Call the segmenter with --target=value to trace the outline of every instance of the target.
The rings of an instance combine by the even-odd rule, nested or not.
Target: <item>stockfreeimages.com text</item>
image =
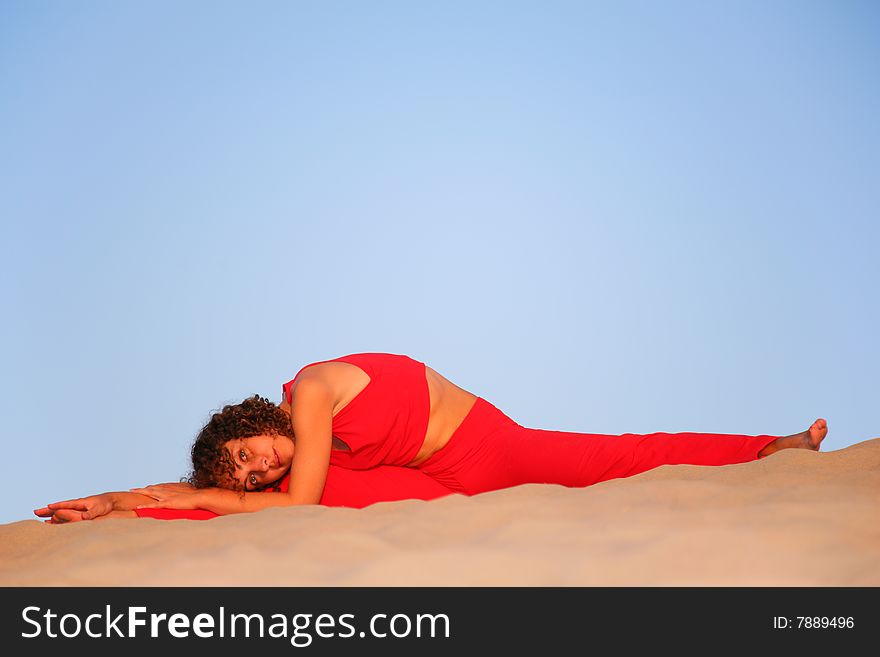
[[[321,614],[301,613],[290,615],[275,613],[268,615],[257,613],[227,613],[224,607],[220,607],[215,614],[199,613],[192,617],[184,613],[148,613],[147,607],[139,606],[126,607],[122,613],[114,613],[107,604],[103,613],[92,613],[83,618],[77,613],[60,613],[31,605],[22,609],[22,619],[29,627],[20,635],[24,638],[48,637],[53,638],[72,638],[82,636],[94,638],[117,637],[123,638],[160,637],[186,638],[192,635],[201,638],[250,637],[259,638],[288,638],[292,646],[299,647],[309,646],[314,638],[391,637],[450,638],[450,618],[445,614],[373,614],[363,629],[357,630],[354,614]]]

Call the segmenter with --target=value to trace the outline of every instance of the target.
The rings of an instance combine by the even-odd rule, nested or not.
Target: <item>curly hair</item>
[[[225,447],[229,440],[242,439],[264,434],[285,436],[293,440],[294,436],[290,415],[270,401],[258,395],[254,395],[238,404],[224,406],[221,411],[215,412],[196,437],[191,449],[192,471],[186,480],[197,488],[218,487],[240,489],[241,487],[235,474],[236,468],[232,456]]]

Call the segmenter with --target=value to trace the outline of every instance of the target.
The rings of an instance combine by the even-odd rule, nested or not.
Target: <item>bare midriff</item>
[[[475,403],[477,396],[457,386],[431,368],[426,365],[426,375],[430,404],[429,417],[425,439],[420,449],[408,466],[417,466],[445,446],[467,415]],[[369,376],[360,368],[353,364],[341,362],[328,362],[314,365],[303,371],[319,377],[331,385],[336,401],[333,408],[333,417],[362,392],[370,382]],[[290,404],[284,399],[279,407],[290,413]],[[334,438],[334,449],[345,448],[345,444]]]
[[[459,387],[426,365],[426,375],[428,386],[430,403],[429,420],[424,443],[416,456],[408,465],[416,466],[425,461],[447,444],[456,430],[461,424],[475,403],[477,396]]]

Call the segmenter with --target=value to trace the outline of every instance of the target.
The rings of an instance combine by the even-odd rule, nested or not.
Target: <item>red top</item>
[[[413,460],[424,443],[429,418],[430,404],[425,364],[404,355],[380,353],[361,353],[313,363],[302,368],[297,375],[309,366],[329,362],[347,362],[360,368],[371,378],[366,387],[332,418],[332,434],[349,446],[350,450],[332,449],[330,463],[351,469],[368,469],[382,464],[404,466]],[[283,385],[284,398],[292,404],[291,388],[297,377]]]

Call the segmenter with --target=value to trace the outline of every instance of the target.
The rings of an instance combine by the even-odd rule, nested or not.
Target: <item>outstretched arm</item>
[[[142,500],[133,509],[159,508],[185,510],[202,509],[221,515],[236,513],[252,512],[275,506],[290,506],[288,493],[268,492],[243,492],[220,488],[195,489],[192,493],[183,493],[160,484],[131,490]]]

